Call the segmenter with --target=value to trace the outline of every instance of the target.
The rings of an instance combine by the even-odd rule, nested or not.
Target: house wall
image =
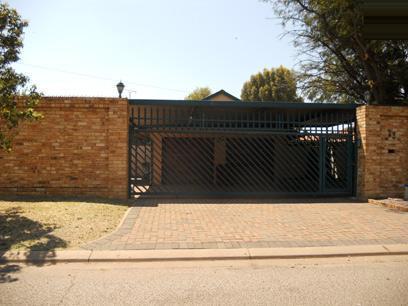
[[[45,118],[37,122],[26,122],[20,125],[15,136],[11,153],[0,151],[0,194],[17,195],[23,194],[38,195],[90,196],[125,199],[128,195],[128,103],[126,99],[102,98],[43,98],[38,108]]]
[[[357,195],[361,198],[396,197],[403,197],[403,189],[402,185],[408,183],[408,107],[398,106],[362,106],[357,109],[357,130],[359,142],[358,151]]]

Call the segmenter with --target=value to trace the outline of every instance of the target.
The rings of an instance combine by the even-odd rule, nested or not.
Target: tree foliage
[[[210,88],[208,87],[198,87],[192,91],[189,95],[184,98],[186,100],[201,100],[206,97],[210,95],[212,93]]]
[[[263,0],[273,3],[277,14],[281,17],[283,24],[291,27],[286,33],[293,34],[295,46],[299,49],[300,65],[300,88],[309,99],[322,102],[386,104],[404,104],[408,99],[408,41],[366,40],[363,35],[363,19],[361,6],[361,1],[349,0]]]
[[[26,21],[22,20],[20,16],[16,10],[9,7],[7,4],[1,3],[0,6],[0,148],[4,150],[10,150],[12,142],[13,133],[21,121],[38,119],[42,116],[33,110],[39,100],[40,94],[36,90],[35,86],[28,87],[29,78],[24,75],[16,72],[10,65],[19,60],[19,54],[23,46],[22,37],[24,32],[24,28],[28,25]]]
[[[249,81],[245,82],[241,91],[241,100],[246,101],[270,101],[293,102],[303,102],[302,98],[297,95],[297,84],[294,72],[282,66],[277,68],[265,69],[263,71],[251,76]]]

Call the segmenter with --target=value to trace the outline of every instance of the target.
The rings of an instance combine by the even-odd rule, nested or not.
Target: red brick
[[[403,197],[403,189],[402,185],[408,183],[408,107],[388,106],[362,106],[357,109],[357,130],[360,141],[360,145],[358,151],[358,178],[357,185],[358,195],[360,198]],[[395,139],[388,136],[389,130],[395,133]],[[395,150],[394,154],[388,150]]]
[[[1,167],[0,176],[0,194],[33,194],[66,195],[76,196],[80,195],[116,198],[127,198],[128,170],[128,104],[126,99],[102,98],[43,98],[37,110],[45,116],[41,121],[33,123],[24,123],[18,129],[18,133],[15,138],[12,153],[0,152]]]

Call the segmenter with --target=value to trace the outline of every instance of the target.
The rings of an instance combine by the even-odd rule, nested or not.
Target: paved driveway
[[[250,201],[244,200],[167,200],[139,199],[129,213],[121,227],[114,233],[86,246],[89,249],[164,249],[189,248],[291,247],[342,245],[355,245],[408,243],[408,213],[395,212],[385,208],[364,203],[342,202],[323,202],[319,203],[305,202]]]

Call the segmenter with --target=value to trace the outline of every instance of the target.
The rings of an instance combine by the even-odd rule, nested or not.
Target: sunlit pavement
[[[250,201],[205,199],[201,200],[146,200],[133,207],[120,228],[113,234],[85,246],[86,249],[103,250],[177,249],[203,249],[302,247],[366,245],[408,243],[408,213],[398,212],[369,204],[349,201],[339,202],[323,202],[303,201],[272,202],[264,200]]]
[[[176,304],[203,305],[259,305],[263,304],[278,305],[406,305],[408,301],[408,256],[387,256],[385,257],[374,257],[310,259],[183,262],[125,263],[104,263],[64,264],[37,266],[11,265],[1,269],[0,298],[0,305],[148,305]]]

